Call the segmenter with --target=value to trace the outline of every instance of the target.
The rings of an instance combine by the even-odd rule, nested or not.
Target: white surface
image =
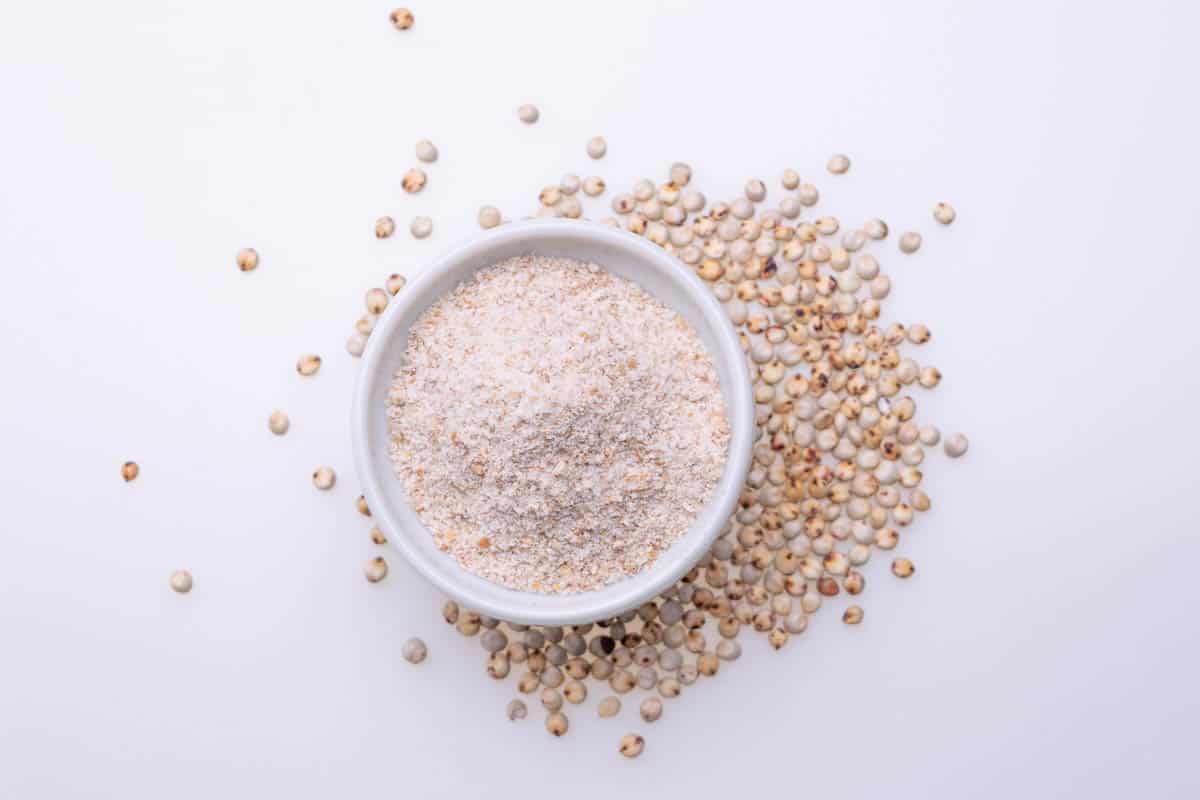
[[[657,597],[699,562],[727,523],[744,488],[755,437],[754,405],[744,354],[732,326],[710,288],[677,259],[641,237],[586,220],[544,219],[514,222],[470,238],[430,264],[393,299],[375,325],[359,367],[352,410],[351,435],[355,469],[375,522],[412,568],[466,608],[512,623],[548,625],[584,624],[617,616]],[[722,476],[688,530],[648,568],[634,576],[587,593],[545,594],[517,591],[476,576],[440,550],[407,501],[387,447],[391,436],[386,412],[393,377],[400,368],[410,328],[433,303],[484,267],[533,252],[548,257],[567,257],[604,265],[612,274],[632,282],[687,320],[707,349],[720,382],[731,434]]]
[[[0,354],[5,376],[0,425],[0,797],[515,797],[571,789],[578,796],[768,797],[1196,797],[1197,684],[1196,337],[1196,12],[1194,3],[437,3],[413,1],[418,23],[407,35],[392,31],[380,3],[155,2],[14,4],[0,29],[0,269]],[[353,504],[347,420],[353,364],[341,350],[366,288],[396,269],[408,272],[473,228],[477,206],[492,202],[514,218],[533,209],[538,189],[567,170],[604,175],[613,191],[682,157],[711,198],[731,197],[751,175],[776,183],[787,165],[818,181],[829,212],[923,231],[926,245],[914,258],[880,251],[897,285],[888,315],[932,326],[929,356],[947,376],[920,415],[971,436],[972,452],[958,464],[934,456],[925,470],[936,508],[903,541],[919,572],[905,584],[887,575],[887,557],[869,564],[865,624],[847,630],[836,602],[780,654],[749,636],[743,661],[687,691],[653,726],[576,711],[568,737],[552,741],[536,715],[515,726],[502,717],[513,687],[484,677],[482,650],[440,623],[438,596],[395,559],[387,583],[369,587],[360,571],[372,548]],[[422,136],[442,152],[422,196],[404,196],[398,182]],[[432,215],[433,239],[375,241],[374,218]],[[619,735],[634,728],[648,734],[646,754],[630,763],[615,755]],[[399,659],[401,641],[417,633],[430,643],[430,660],[416,669]],[[308,349],[328,355],[318,379],[300,383],[292,365]],[[314,492],[308,475],[321,462],[344,476],[332,493]],[[182,565],[196,575],[191,596],[172,595],[166,577]],[[274,406],[290,412],[293,430],[281,441],[265,430]],[[238,273],[233,254],[248,244],[263,253],[257,273]],[[934,201],[954,202],[960,220],[942,230],[929,217]],[[848,176],[823,175],[824,160],[837,150],[854,158]],[[609,156],[590,163],[583,145],[596,132],[608,136]],[[514,115],[519,103],[538,103],[542,121],[527,128]],[[128,457],[142,462],[142,478],[124,486],[118,467]]]

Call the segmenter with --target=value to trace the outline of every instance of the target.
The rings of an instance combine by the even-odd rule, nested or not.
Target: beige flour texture
[[[388,399],[391,458],[412,505],[441,548],[471,572],[510,588],[545,593],[579,592],[600,587],[644,570],[685,532],[720,480],[730,435],[716,370],[704,345],[685,320],[633,284],[589,263],[527,254],[484,269],[432,305],[413,326]]]

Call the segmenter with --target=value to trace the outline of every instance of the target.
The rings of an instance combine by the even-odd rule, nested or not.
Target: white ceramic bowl
[[[749,466],[754,436],[754,409],[745,358],[734,331],[710,290],[679,261],[650,243],[627,232],[587,221],[538,220],[507,225],[467,241],[435,261],[393,298],[376,325],[363,355],[353,401],[352,430],[355,466],[375,522],[416,569],[462,606],[502,620],[526,624],[577,624],[608,618],[642,604],[674,583],[702,558],[734,509]],[[389,456],[386,399],[393,375],[399,367],[410,327],[429,305],[479,269],[508,258],[528,253],[570,257],[600,264],[617,276],[629,279],[689,321],[707,347],[717,370],[732,433],[724,471],[715,492],[687,532],[650,567],[638,574],[597,590],[573,594],[539,594],[512,590],[467,572],[449,555],[438,550],[432,538],[406,500],[403,484],[393,471]]]

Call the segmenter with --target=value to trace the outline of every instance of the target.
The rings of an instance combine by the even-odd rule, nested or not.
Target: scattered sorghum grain
[[[388,566],[386,561],[382,556],[377,556],[369,560],[364,570],[365,578],[372,583],[377,583],[383,580],[388,574]]]
[[[595,176],[590,176],[583,181],[582,188],[584,194],[590,197],[594,197],[598,196],[604,192],[606,187],[606,183],[602,178]]]
[[[636,758],[643,752],[645,741],[643,737],[639,735],[631,733],[622,737],[619,746],[619,752],[627,758]]]
[[[574,195],[581,189],[582,182],[579,176],[573,173],[567,173],[559,180],[559,188],[563,195]]]
[[[647,723],[656,721],[661,717],[663,709],[663,703],[659,698],[653,697],[649,697],[642,701],[639,711],[641,718]]]
[[[315,487],[320,490],[329,490],[336,484],[336,473],[331,467],[322,466],[313,471],[312,480]]]
[[[376,238],[382,239],[391,237],[395,230],[395,222],[393,218],[389,216],[383,216],[376,220],[374,229]]]
[[[483,229],[489,229],[497,227],[501,224],[501,215],[499,210],[495,206],[486,205],[481,207],[478,213],[478,224]]]
[[[309,354],[305,354],[298,359],[296,367],[297,372],[302,376],[308,377],[316,374],[320,368],[321,364],[321,360],[320,356]]]
[[[612,717],[618,714],[621,708],[621,702],[618,697],[610,695],[601,700],[597,707],[598,715],[602,718]]]
[[[237,253],[236,261],[239,269],[244,272],[252,271],[257,268],[259,261],[259,255],[255,249],[251,248],[244,248]]]
[[[268,422],[269,429],[273,434],[281,436],[287,433],[290,426],[290,422],[287,414],[280,410],[275,410],[269,415]]]
[[[191,573],[186,570],[176,570],[170,577],[170,586],[172,590],[178,593],[187,593],[191,591],[193,584],[193,579]]]
[[[563,705],[563,697],[557,690],[548,687],[543,689],[540,695],[540,700],[542,705],[547,711],[552,712],[560,711]]]
[[[385,283],[385,287],[390,295],[396,295],[399,291],[403,289],[406,284],[406,278],[402,275],[396,273],[389,275]]]
[[[412,637],[405,641],[401,649],[401,654],[404,659],[412,664],[418,664],[422,662],[426,659],[428,653],[426,645],[422,639],[416,637]]]
[[[966,436],[961,433],[955,433],[946,437],[944,444],[944,450],[947,455],[953,458],[959,458],[967,452],[969,446],[969,442]]]
[[[838,175],[846,173],[850,167],[850,161],[849,157],[843,154],[836,154],[831,156],[826,165],[829,172]]]
[[[433,227],[433,223],[432,219],[426,216],[415,216],[410,223],[410,232],[414,238],[421,239],[427,238],[432,233]]]
[[[594,159],[600,159],[606,154],[607,150],[606,140],[600,136],[595,136],[588,140],[586,148],[588,156]]]
[[[576,678],[565,683],[563,687],[563,695],[566,700],[573,704],[578,704],[583,702],[587,696],[587,690],[586,685]]]
[[[415,153],[418,160],[427,163],[432,163],[437,161],[439,153],[435,145],[429,139],[422,139],[417,142],[415,146]]]
[[[393,10],[389,16],[391,22],[394,27],[399,30],[408,30],[413,26],[415,19],[413,13],[407,8],[400,7]]]
[[[405,173],[402,179],[402,187],[406,193],[412,194],[420,192],[425,186],[427,182],[427,177],[423,170],[416,168],[412,168]]]
[[[547,731],[556,737],[560,737],[566,733],[568,729],[568,720],[565,714],[557,711],[548,715],[545,724]]]
[[[390,296],[384,289],[378,288],[373,288],[368,291],[364,297],[364,304],[369,314],[376,315],[380,314],[386,309]],[[371,331],[359,331],[366,334]]]

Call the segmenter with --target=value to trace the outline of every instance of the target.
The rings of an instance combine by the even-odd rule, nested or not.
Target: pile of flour
[[[390,454],[409,501],[440,546],[473,573],[510,588],[543,593],[577,592],[597,588],[642,571],[685,532],[716,486],[723,470],[730,433],[716,371],[704,344],[683,319],[636,286],[594,264],[528,254],[485,268],[432,305],[411,328],[401,369],[395,375],[389,399]]]

